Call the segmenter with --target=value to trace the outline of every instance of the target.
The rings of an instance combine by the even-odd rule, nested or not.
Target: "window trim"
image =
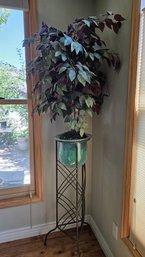
[[[29,0],[15,0],[11,1],[11,4],[9,0],[0,0],[0,7],[3,8],[14,8],[14,9],[16,8],[22,10],[28,10]]]
[[[129,248],[133,255],[137,257],[142,257],[137,250],[133,249],[133,246],[129,239],[130,231],[131,218],[130,207],[130,203],[131,187],[133,171],[132,167],[134,166],[135,146],[135,141],[136,119],[135,105],[136,97],[136,90],[137,68],[138,57],[139,35],[140,15],[141,1],[139,0],[133,0],[132,3],[132,17],[131,28],[130,51],[129,71],[128,88],[127,107],[126,120],[125,143],[124,166],[123,192],[122,209],[121,235],[121,238]]]
[[[132,3],[132,17],[130,49],[129,73],[128,86],[127,110],[126,117],[126,122],[125,143],[124,168],[124,172],[123,193],[123,200],[122,215],[122,219],[121,238],[125,238],[129,236],[130,224],[130,213],[129,209],[130,205],[130,193],[131,187],[132,167],[132,163],[134,151],[134,140],[135,118],[135,108],[136,86],[137,68],[138,52],[139,34],[140,12],[140,0],[134,0]]]
[[[7,189],[8,194],[16,192],[14,197],[3,199],[0,200],[0,208],[4,208],[17,206],[22,205],[39,202],[43,200],[43,189],[42,168],[42,156],[41,149],[42,151],[41,141],[42,143],[41,136],[41,117],[37,114],[35,114],[32,119],[28,119],[31,121],[33,120],[33,122],[29,122],[29,129],[32,133],[33,137],[32,141],[33,145],[31,144],[30,144],[33,149],[30,150],[30,166],[33,170],[34,168],[35,186],[35,193],[33,194],[32,195],[30,190],[30,195],[25,196],[22,194],[21,196],[21,187],[17,188],[17,190],[13,189]],[[29,11],[25,11],[24,14],[24,23],[25,37],[29,37],[33,35],[38,29],[37,20],[37,12],[36,1],[34,0],[29,0]],[[27,65],[34,56],[34,47],[32,46],[30,47],[26,47],[26,63]],[[25,102],[32,101],[31,89],[33,84],[32,78],[27,78],[28,94],[28,99],[23,101]],[[5,100],[0,100],[0,104],[5,104]],[[17,102],[22,104],[22,100],[15,100],[15,103]],[[9,104],[14,102],[14,101],[10,99]],[[32,150],[34,150],[34,153],[32,157],[32,154]],[[19,196],[15,196],[17,195],[17,191],[19,192]],[[34,130],[33,124],[35,124],[35,128]],[[33,22],[31,18],[31,17],[33,17]]]

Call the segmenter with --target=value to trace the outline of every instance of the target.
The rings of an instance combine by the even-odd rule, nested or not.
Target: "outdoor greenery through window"
[[[37,14],[36,1],[32,0],[18,1],[20,0],[8,1],[0,0],[0,208],[10,207],[20,205],[29,204],[33,202],[38,202],[42,200],[42,180],[41,147],[41,133],[40,116],[36,114],[32,115],[33,108],[32,95],[31,93],[33,84],[32,80],[26,74],[26,63],[29,63],[30,59],[33,55],[34,50],[32,46],[23,47],[23,41],[26,37],[30,37],[37,29]]]
[[[25,65],[25,58],[24,47],[23,49],[22,44],[24,37],[24,22],[23,11],[21,10],[6,9],[0,8],[0,47],[1,51],[0,60],[0,99],[8,101],[3,101],[0,105],[0,188],[5,188],[14,187],[31,183],[30,182],[30,171],[29,148],[28,109],[28,105],[27,100],[25,104],[20,101],[16,104],[15,100],[27,99],[27,93]],[[9,100],[13,100],[13,104],[9,104]]]

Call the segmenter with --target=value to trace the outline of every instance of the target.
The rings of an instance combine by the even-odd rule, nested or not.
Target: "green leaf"
[[[96,52],[97,51],[101,49],[101,46],[100,46],[95,42],[94,46],[93,44],[93,48]]]
[[[84,86],[86,85],[86,80],[79,74],[78,73],[77,77],[80,83]]]
[[[94,53],[95,58],[99,60],[100,62],[101,58],[101,55],[97,53]]]
[[[69,77],[72,83],[72,80],[73,82],[76,77],[76,73],[74,69],[69,69]]]
[[[76,54],[79,54],[77,53],[82,52],[83,48],[81,44],[77,42],[72,42],[71,45],[71,51],[72,53],[75,49]]]
[[[49,106],[46,104],[45,104],[42,109],[42,112],[47,112]]]
[[[42,92],[39,96],[39,100],[43,100],[42,101],[46,100],[46,96],[45,92]]]
[[[71,44],[71,52],[73,52],[75,50],[74,43],[73,41]]]
[[[73,42],[72,38],[68,36],[65,34],[64,33],[65,38],[64,42],[64,46],[72,45],[70,44]]]
[[[85,131],[82,127],[80,130],[80,136],[83,137],[83,136],[85,132]]]
[[[65,104],[61,102],[60,104],[59,102],[59,108],[63,110],[67,110],[67,109]]]
[[[98,27],[98,22],[94,20],[93,19],[94,24]]]
[[[68,60],[67,59],[66,55],[62,54],[61,53],[62,60],[64,61]]]
[[[87,72],[83,70],[80,70],[79,72],[79,76],[80,74],[86,82],[87,81],[90,85],[91,82],[89,73],[88,75]]]
[[[64,95],[63,90],[59,87],[58,86],[56,90],[59,95]]]
[[[80,115],[83,116],[85,115],[85,110],[80,110]]]
[[[56,51],[58,49],[59,45],[59,43],[55,41],[53,43],[52,41],[50,42],[52,46]]]
[[[88,107],[88,108],[92,108],[94,104],[94,99],[90,97],[87,97],[85,100],[85,102]]]
[[[56,51],[55,53],[55,57],[57,57],[63,54],[59,51]]]
[[[89,28],[90,26],[90,21],[85,19],[83,20],[82,20]]]
[[[76,66],[79,70],[83,70],[82,65],[79,61],[76,65]]]
[[[53,57],[52,60],[55,64],[57,62],[56,59],[56,58]]]
[[[58,114],[61,116],[63,116],[63,114],[62,110],[58,109],[57,110]]]
[[[54,110],[56,105],[56,103],[54,101],[51,105],[51,109]]]
[[[95,16],[89,16],[90,19],[95,19],[96,21],[97,17]]]
[[[85,129],[88,127],[88,124],[85,122],[82,123],[82,128]]]
[[[94,61],[94,54],[90,53],[89,56],[92,61]]]
[[[85,65],[83,65],[83,68],[88,71],[90,72],[89,68]]]
[[[68,123],[68,121],[69,123],[71,119],[70,116],[66,116],[64,120],[64,122]]]
[[[87,112],[90,117],[92,117],[92,110],[90,109],[88,109]]]
[[[60,43],[64,45],[65,38],[63,37],[62,36],[59,40]]]
[[[70,120],[70,125],[72,130],[74,130],[77,124],[77,121],[76,120],[72,120],[71,122]]]
[[[67,67],[62,66],[59,71],[59,75],[60,74],[67,70]]]
[[[62,90],[65,92],[67,92],[68,91],[66,85],[61,85]]]
[[[84,47],[83,48],[83,49],[85,53],[85,57],[87,58],[88,57],[88,53]]]
[[[50,84],[51,84],[52,80],[52,78],[49,74],[46,78],[47,83]]]
[[[107,11],[107,15],[109,15],[109,16],[114,14],[110,11]]]
[[[79,97],[79,101],[81,105],[82,106],[83,106],[85,101],[85,97],[84,96],[80,96],[82,97]],[[81,111],[80,113],[82,116],[83,114],[81,114]],[[84,113],[84,111],[82,112]]]

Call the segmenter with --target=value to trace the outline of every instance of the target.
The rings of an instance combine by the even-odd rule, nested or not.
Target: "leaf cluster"
[[[82,136],[87,126],[85,118],[86,114],[92,116],[92,112],[99,113],[105,97],[107,95],[106,82],[106,74],[104,71],[104,67],[105,63],[115,69],[119,69],[120,65],[120,60],[118,54],[111,51],[107,46],[100,36],[101,32],[103,33],[105,28],[110,28],[114,33],[118,33],[124,19],[120,14],[113,14],[109,12],[98,17],[94,16],[91,16],[86,19],[82,18],[76,19],[73,23],[68,25],[66,32],[63,32],[58,29],[53,27],[49,27],[43,22],[40,33],[35,34],[33,38],[24,40],[24,46],[36,43],[37,56],[31,62],[28,67],[28,73],[33,75],[37,80],[33,88],[34,103],[35,107],[34,109],[40,113],[49,111],[51,120],[55,120],[58,115],[63,116],[64,120],[69,126],[69,129],[79,131]]]

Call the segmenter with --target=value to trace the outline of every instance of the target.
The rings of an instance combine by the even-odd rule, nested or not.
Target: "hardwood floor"
[[[27,239],[24,239],[6,243],[0,244],[0,257],[73,257],[77,256],[76,251],[76,244],[71,239],[60,232],[57,232],[50,235],[47,241],[47,246],[44,246],[44,236],[39,236]],[[89,234],[89,231],[85,229],[86,230],[82,232],[80,239],[80,247],[81,257],[105,257],[105,256],[93,234],[93,233]],[[75,232],[70,232],[73,233]]]

